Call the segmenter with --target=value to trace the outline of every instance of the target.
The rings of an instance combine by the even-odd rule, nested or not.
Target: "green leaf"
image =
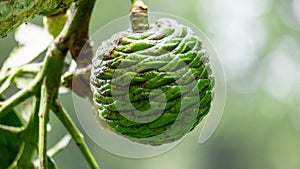
[[[25,22],[32,18],[33,18],[37,15],[45,15],[45,16],[57,13],[62,8],[68,8],[72,2],[76,1],[74,0],[0,0],[0,24],[1,22],[0,31],[0,38],[6,36],[8,32],[15,30],[20,24]]]
[[[10,133],[5,132],[0,130],[0,167],[1,169],[8,168],[9,166],[14,160],[17,154],[18,153],[22,143],[22,140],[17,136]],[[2,118],[0,118],[0,124],[13,126],[18,127],[22,126],[23,125],[20,119],[14,110],[12,110],[8,115]],[[0,95],[0,101],[4,100],[3,99]]]

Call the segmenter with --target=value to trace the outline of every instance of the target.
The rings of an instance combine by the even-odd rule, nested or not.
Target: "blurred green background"
[[[271,169],[298,169],[300,165],[300,25],[300,0],[191,0],[187,1],[175,0],[144,0],[150,8],[150,12],[163,12],[184,18],[198,27],[209,37],[219,53],[220,60],[225,70],[228,88],[226,105],[222,120],[216,131],[205,144],[198,144],[199,130],[192,132],[180,144],[170,151],[157,157],[146,159],[132,159],[115,156],[100,148],[87,137],[88,142],[102,169],[155,169],[159,168],[168,169],[252,169],[256,168]],[[129,14],[130,0],[98,0],[93,15],[91,25],[91,32],[95,32],[104,25],[120,17]],[[67,149],[54,158],[61,169],[75,168],[89,168],[73,141]],[[12,32],[8,37],[0,40],[0,66],[16,44]],[[65,134],[64,128],[57,120],[55,116],[51,116],[52,130],[49,137],[49,147]],[[61,96],[67,109],[79,126],[72,103],[71,93]],[[42,24],[42,17],[37,17],[31,22]]]

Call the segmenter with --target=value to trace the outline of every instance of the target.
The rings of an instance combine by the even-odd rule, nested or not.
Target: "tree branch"
[[[0,102],[0,118],[1,118],[7,115],[7,113],[17,105],[24,101],[25,100],[29,98],[35,94],[35,90],[36,84],[32,84],[27,88],[25,88],[21,90],[6,100],[2,102]]]
[[[132,6],[130,12],[130,19],[133,33],[134,32],[140,33],[144,32],[149,29],[148,16],[148,7],[144,4],[143,0],[131,0],[132,4]]]
[[[72,55],[72,57],[76,62],[77,66],[75,71],[66,78],[64,80],[64,85],[80,96],[87,98],[91,96],[89,85],[90,70],[91,66],[91,62],[93,55],[93,50],[91,45],[89,41],[89,25],[90,19],[95,1],[96,0],[91,0],[84,2],[77,6],[76,12],[76,16],[74,16],[73,20],[77,20],[79,22],[74,23],[74,25],[70,31],[71,32],[69,35],[70,39],[67,40],[67,45]],[[76,83],[76,87],[71,85]],[[79,56],[80,54],[80,58],[78,58]]]
[[[73,45],[72,41],[75,35],[80,37],[81,32],[77,32],[82,23],[86,16],[85,12],[91,12],[93,6],[95,1],[93,0],[92,1],[82,0],[77,3],[75,9],[72,13],[67,22],[63,30],[50,46],[48,50],[41,76],[44,81],[42,87],[41,98],[41,102],[39,114],[40,120],[39,126],[40,130],[39,135],[40,140],[39,143],[39,152],[40,168],[43,169],[47,166],[47,153],[46,155],[47,149],[46,143],[47,136],[46,125],[48,121],[49,113],[49,107],[54,101],[57,97],[59,87],[63,69],[65,56],[68,50],[73,48],[73,46],[67,46],[71,43]],[[82,136],[70,119],[65,113],[61,106],[57,106],[58,110],[54,112],[58,115],[62,115],[60,119],[63,124],[69,123],[72,126],[69,126],[69,131],[78,144],[81,151],[84,155],[92,168],[98,169],[99,168],[97,164],[84,141]]]
[[[77,59],[80,53],[84,55],[86,57],[88,57],[88,63],[77,63],[77,67],[87,66],[91,59],[92,55],[93,55],[92,50],[90,45],[85,46],[85,48],[83,51],[82,49],[86,43],[89,39],[89,25],[92,12],[94,5],[96,0],[91,0],[87,1],[85,0],[81,0],[84,2],[78,3],[74,12],[75,14],[72,20],[77,21],[72,23],[73,26],[69,28],[69,40],[67,41],[67,45],[71,53],[74,60],[77,61]]]
[[[62,31],[49,47],[45,58],[43,64],[42,70],[39,72],[34,81],[29,87],[19,91],[4,102],[0,102],[0,118],[4,116],[14,107],[25,100],[34,95],[36,96],[35,108],[27,127],[20,135],[22,136],[27,134],[31,137],[24,139],[24,143],[17,156],[10,168],[33,168],[32,161],[32,156],[36,147],[37,139],[38,141],[40,168],[47,168],[47,135],[46,126],[49,120],[49,115],[50,107],[60,119],[76,142],[78,146],[91,168],[96,169],[100,169],[97,163],[84,140],[83,136],[77,128],[74,123],[60,104],[56,101],[61,80],[65,58],[68,50],[70,50],[74,59],[78,59],[77,58],[84,45],[88,40],[88,29],[89,21],[95,0],[79,0],[76,4],[75,8],[64,27]],[[89,63],[92,56],[90,44],[88,46],[88,50],[84,50],[86,57],[83,62],[78,62],[78,67],[85,66]],[[0,31],[0,38],[3,31],[1,26]],[[9,2],[17,3],[20,1],[18,0],[14,2],[9,0]],[[43,3],[47,4],[50,0],[47,0]],[[4,34],[6,34],[8,30],[4,29]],[[74,0],[61,0],[70,2]],[[37,2],[41,3],[41,1],[39,0]]]
[[[39,131],[38,154],[40,162],[40,169],[44,169],[47,168],[48,164],[46,163],[48,162],[47,157],[47,124],[49,120],[49,113],[50,109],[51,97],[47,91],[46,86],[46,82],[45,80],[44,84],[41,89],[41,99],[39,111],[38,116],[39,114]]]
[[[56,115],[63,124],[68,131],[71,135],[74,140],[75,140],[76,144],[79,148],[82,153],[90,166],[93,169],[100,169],[96,161],[90,151],[84,140],[84,137],[74,123],[66,111],[57,100],[56,102],[52,104],[51,108]]]

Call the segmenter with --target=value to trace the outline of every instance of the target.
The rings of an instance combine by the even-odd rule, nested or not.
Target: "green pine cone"
[[[170,19],[160,19],[150,26],[149,30],[142,33],[133,33],[130,29],[116,34],[106,41],[98,48],[97,53],[93,60],[93,66],[90,79],[94,102],[99,114],[99,118],[102,124],[118,134],[124,136],[133,141],[150,145],[159,145],[176,141],[195,128],[203,118],[209,112],[213,94],[214,79],[208,61],[208,53],[203,49],[201,40],[197,36],[189,27],[179,24],[175,21]]]

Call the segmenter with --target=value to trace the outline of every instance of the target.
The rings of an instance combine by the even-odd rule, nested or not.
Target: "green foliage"
[[[14,30],[21,24],[36,16],[41,14],[43,15],[47,15],[55,13],[63,8],[68,8],[68,7],[71,3],[75,1],[76,0],[25,0],[27,1],[21,0],[13,0],[15,1],[8,0],[0,1],[0,13],[1,11],[0,20],[1,24],[0,31],[0,38],[4,37],[5,36],[10,32]]]
[[[47,160],[48,158],[48,169],[57,169],[56,163],[55,163],[54,159],[48,156]]]
[[[20,137],[14,134],[3,131],[0,128],[0,167],[1,169],[8,168],[12,162],[13,162],[17,155],[23,141]],[[23,126],[22,122],[19,116],[15,110],[11,110],[8,115],[2,118],[0,118],[0,125],[19,127]],[[0,101],[3,101],[3,99],[0,95]]]

